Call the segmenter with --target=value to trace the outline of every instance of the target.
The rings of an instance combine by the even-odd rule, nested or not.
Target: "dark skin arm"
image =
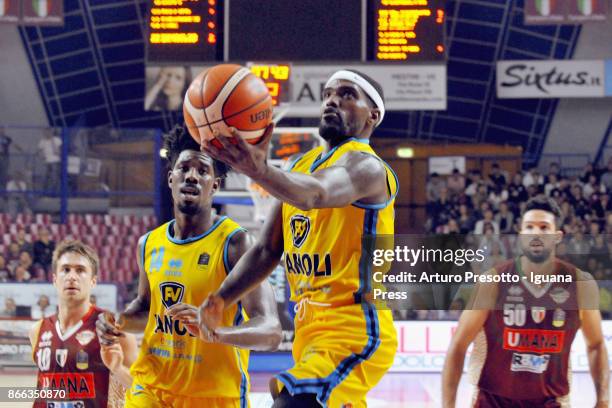
[[[280,322],[278,318],[274,294],[271,286],[267,281],[263,281],[241,299],[242,304],[248,316],[249,320],[237,326],[219,328],[212,333],[199,330],[197,326],[198,308],[194,306],[185,304],[177,304],[168,309],[167,313],[174,318],[178,319],[188,325],[188,329],[207,341],[228,344],[252,350],[271,351],[277,349],[282,337]],[[239,232],[232,237],[228,248],[228,262],[230,270],[236,265],[252,244],[249,235],[245,232]]]
[[[283,253],[283,240],[281,206],[280,202],[276,202],[273,207],[263,227],[258,241],[237,262],[232,271],[224,281],[216,294],[211,295],[200,307],[200,330],[205,331],[209,329],[215,330],[220,324],[224,309],[238,300],[255,288],[269,276],[277,265]]]
[[[119,323],[121,326],[121,330],[119,330],[113,316],[109,314],[105,313],[100,314],[96,325],[97,333],[101,343],[104,345],[109,345],[117,342],[118,338],[123,335],[123,331],[135,333],[140,333],[144,332],[148,320],[150,301],[150,289],[148,280],[141,256],[145,242],[145,235],[138,240],[137,251],[137,259],[139,270],[138,296],[126,307],[125,311],[119,314]]]
[[[366,153],[354,151],[347,152],[331,167],[317,171],[312,174],[292,173],[277,168],[266,163],[268,147],[272,135],[271,126],[262,140],[258,145],[250,145],[233,131],[232,135],[237,140],[237,144],[230,143],[230,137],[218,135],[217,140],[224,146],[220,150],[207,141],[202,142],[202,150],[213,157],[230,165],[233,169],[250,177],[272,195],[278,199],[302,210],[317,208],[333,208],[347,206],[356,201],[367,203],[382,203],[388,199],[386,180],[386,171],[383,164],[375,157]]]

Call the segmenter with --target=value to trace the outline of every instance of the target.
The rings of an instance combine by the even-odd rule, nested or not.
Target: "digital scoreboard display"
[[[278,106],[279,104],[289,102],[290,98],[290,91],[289,86],[290,84],[291,64],[267,64],[263,63],[249,62],[247,65],[253,74],[261,78],[267,86],[273,101],[273,106]]]
[[[222,0],[149,0],[150,4],[148,19],[148,39],[147,58],[149,62],[185,63],[207,61],[217,61],[222,55],[222,30],[220,25],[223,20],[222,8]]]
[[[373,42],[371,59],[377,61],[412,61],[419,60],[432,61],[445,59],[444,36],[444,25],[445,13],[442,1],[428,0],[371,0],[373,4],[371,10]]]
[[[290,61],[294,63],[323,63],[382,62],[409,63],[415,61],[443,61],[446,57],[444,41],[445,0],[194,0],[149,0],[147,62],[180,64],[261,61]]]

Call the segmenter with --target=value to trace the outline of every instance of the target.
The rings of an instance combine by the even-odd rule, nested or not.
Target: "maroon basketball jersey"
[[[93,305],[80,322],[62,334],[56,314],[43,320],[39,330],[38,338],[33,351],[34,360],[38,367],[37,387],[40,389],[65,390],[66,398],[62,399],[36,400],[34,408],[53,408],[57,407],[70,408],[107,408],[110,372],[103,363],[100,354],[100,346],[95,329],[95,325],[98,315],[104,311]]]
[[[519,257],[514,261],[508,261],[495,268],[499,274],[507,273],[521,277],[518,283],[500,283],[496,308],[490,312],[483,329],[475,341],[470,370],[477,386],[490,393],[513,399],[533,399],[565,396],[569,394],[569,361],[571,344],[580,325],[580,319],[576,288],[577,271],[575,267],[555,258],[555,275],[560,276],[571,276],[571,283],[547,283],[540,286],[531,285],[521,270]]]

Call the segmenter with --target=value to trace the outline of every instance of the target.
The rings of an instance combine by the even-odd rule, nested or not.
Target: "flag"
[[[44,17],[48,16],[49,13],[51,8],[51,1],[53,0],[32,0],[33,9],[36,14],[40,17]]]

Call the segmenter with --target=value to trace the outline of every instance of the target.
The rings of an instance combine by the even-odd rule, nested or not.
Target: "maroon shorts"
[[[474,408],[560,408],[563,406],[558,402],[556,397],[547,397],[536,399],[515,399],[503,397],[486,391],[478,388],[478,393],[475,401]]]

